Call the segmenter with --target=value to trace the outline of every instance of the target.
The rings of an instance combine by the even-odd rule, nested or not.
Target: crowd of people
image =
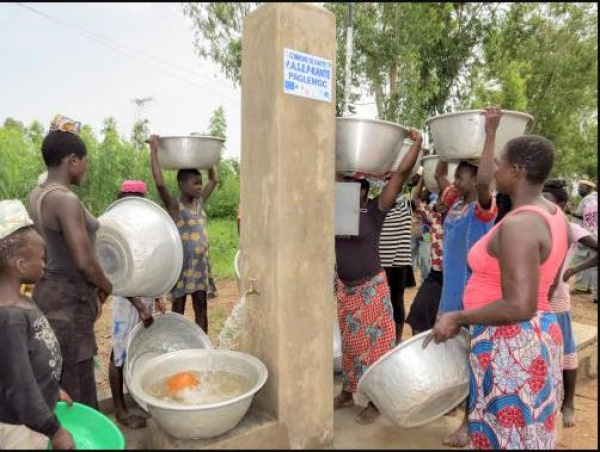
[[[447,163],[440,160],[434,173],[439,192],[424,191],[424,177],[415,170],[423,139],[416,129],[409,130],[412,146],[397,170],[387,175],[387,182],[377,197],[370,198],[371,185],[368,180],[342,179],[361,183],[359,235],[335,237],[337,314],[342,338],[343,386],[333,401],[335,410],[353,405],[359,380],[372,363],[402,342],[406,322],[414,335],[429,331],[424,347],[451,339],[464,327],[470,329],[470,390],[460,428],[443,440],[453,447],[546,449],[556,447],[556,417],[561,410],[565,427],[573,426],[577,358],[571,323],[569,278],[577,276],[575,290],[592,292],[597,304],[597,181],[579,180],[580,206],[571,213],[566,181],[548,180],[555,158],[554,144],[541,136],[527,135],[511,140],[496,158],[496,132],[503,118],[500,108],[485,108],[485,142],[479,160],[460,161],[450,184]],[[59,400],[82,403],[98,409],[94,364],[97,346],[93,328],[108,297],[112,295],[112,349],[110,357],[109,378],[118,422],[131,428],[143,428],[145,419],[127,411],[123,391],[123,367],[128,337],[137,323],[152,328],[153,312],[166,312],[164,299],[116,296],[93,251],[98,222],[70,187],[81,185],[87,170],[86,145],[79,135],[82,124],[57,114],[40,149],[48,173],[30,192],[27,208],[19,200],[0,200],[0,340],[7,356],[0,377],[0,448],[46,448],[49,438],[55,449],[74,449],[73,438],[52,413]],[[206,185],[199,170],[185,169],[177,171],[178,197],[171,196],[158,163],[158,135],[150,136],[152,176],[162,203],[180,232],[183,248],[183,270],[170,295],[172,311],[183,315],[187,297],[191,297],[196,323],[208,332],[207,297],[216,290],[210,266],[206,215],[203,206],[219,182],[216,168],[210,169]],[[145,182],[125,180],[115,198],[145,197],[148,190]],[[370,424],[380,413],[371,402],[358,414],[357,423]],[[405,288],[416,287],[419,273],[419,288],[407,315],[404,298]],[[31,299],[22,294],[22,284],[35,284]]]

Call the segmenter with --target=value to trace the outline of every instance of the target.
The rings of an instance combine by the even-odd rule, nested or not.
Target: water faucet
[[[250,289],[246,290],[244,295],[246,296],[253,295],[260,295],[261,292],[255,289],[254,287],[254,283],[257,282],[257,279],[251,278],[249,278],[250,284]]]

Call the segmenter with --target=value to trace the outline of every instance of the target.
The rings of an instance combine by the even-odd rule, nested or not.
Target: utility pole
[[[349,110],[349,98],[351,83],[351,61],[353,53],[353,7],[354,9],[353,2],[348,2],[348,17],[346,39],[346,43],[345,74],[344,94],[343,109],[343,116],[347,118]]]

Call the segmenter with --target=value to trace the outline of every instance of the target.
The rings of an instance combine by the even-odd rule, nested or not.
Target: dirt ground
[[[564,429],[559,445],[559,449],[597,449],[598,441],[598,394],[597,379],[585,381],[576,388],[576,427],[569,429]],[[209,338],[213,344],[218,344],[218,335],[224,323],[238,299],[237,285],[234,279],[218,279],[216,282],[218,293],[216,298],[209,299]],[[97,374],[97,382],[99,391],[108,389],[108,363],[111,346],[111,304],[109,300],[100,320],[96,325],[96,335],[99,349],[98,354],[100,368]],[[582,294],[572,295],[572,315],[574,321],[594,326],[598,326],[598,307],[592,301],[591,295]],[[407,312],[416,293],[416,288],[406,290],[405,299]],[[190,299],[186,305],[185,315],[193,321],[193,311]],[[405,328],[404,336],[410,337],[410,328]],[[168,302],[167,309],[171,310]]]

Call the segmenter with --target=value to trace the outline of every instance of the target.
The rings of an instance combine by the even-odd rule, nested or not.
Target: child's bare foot
[[[568,407],[563,405],[562,409],[563,425],[564,428],[571,428],[575,426],[575,421],[574,410],[572,407]]]
[[[131,429],[137,429],[146,427],[146,421],[143,417],[133,414],[132,414],[127,411],[119,411],[115,413],[116,420],[121,424]]]
[[[367,425],[373,423],[377,418],[380,414],[378,410],[370,401],[366,408],[363,409],[360,414],[356,417],[355,421],[360,424]]]
[[[334,410],[336,410],[347,407],[350,407],[354,405],[354,402],[352,394],[348,392],[342,391],[339,395],[334,398]]]
[[[469,438],[467,425],[467,421],[466,416],[462,422],[458,429],[453,433],[445,437],[442,441],[444,445],[457,448],[463,448],[469,444]]]

